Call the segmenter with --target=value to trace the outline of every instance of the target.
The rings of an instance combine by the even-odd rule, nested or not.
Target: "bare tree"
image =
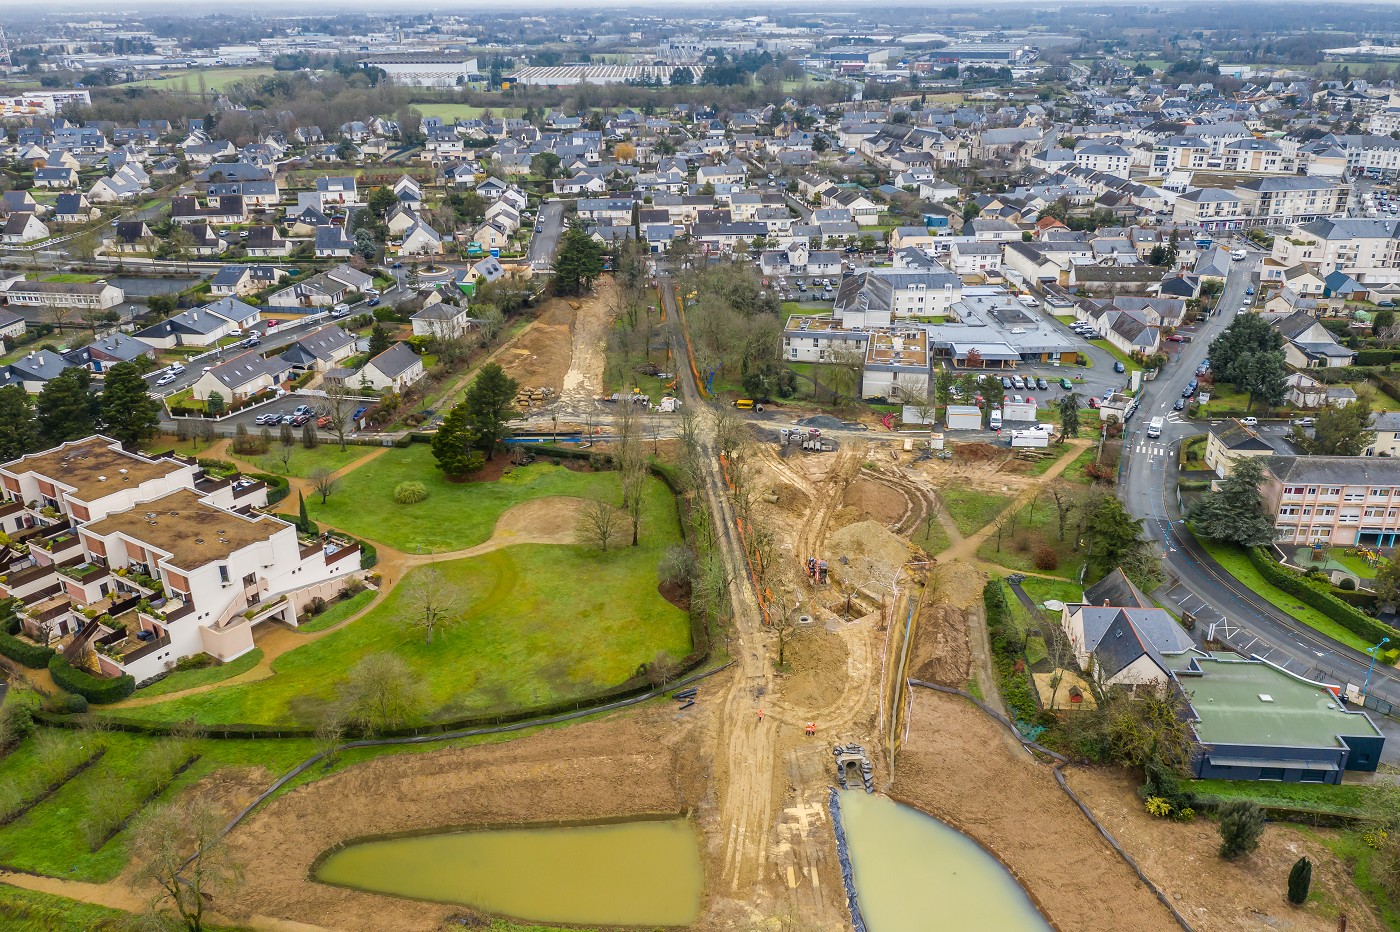
[[[645,495],[645,481],[647,477],[647,467],[643,442],[641,416],[635,405],[624,400],[616,423],[618,434],[618,456],[621,473],[622,506],[632,522],[632,545],[637,546],[639,542],[640,517]]]
[[[337,440],[342,452],[347,449],[346,437],[353,427],[351,416],[359,404],[358,400],[344,383],[338,382],[327,383],[325,388],[327,408],[326,414],[329,419],[328,429]]]
[[[606,552],[610,545],[622,530],[623,513],[602,500],[591,500],[584,508],[580,516],[576,533],[578,541],[583,545],[595,547],[601,551]]]
[[[332,707],[317,726],[315,737],[315,741],[318,752],[323,755],[324,766],[328,766],[334,762],[345,735],[345,723],[338,709]]]
[[[1057,483],[1050,487],[1050,492],[1053,499],[1057,514],[1058,526],[1058,538],[1060,542],[1064,541],[1070,515],[1078,505],[1077,497],[1071,493],[1069,489],[1061,484]]]
[[[135,867],[132,879],[134,885],[156,888],[149,906],[153,915],[160,915],[168,907],[173,909],[187,932],[203,932],[206,911],[217,896],[231,896],[241,880],[241,870],[233,858],[221,833],[225,819],[209,803],[184,794],[171,802],[148,810],[131,833],[130,851]]]
[[[676,676],[680,666],[664,651],[659,651],[647,666],[647,679],[654,686],[663,687]]]
[[[418,570],[411,574],[405,584],[404,605],[400,620],[403,625],[423,632],[426,644],[431,645],[436,631],[456,624],[463,620],[463,614],[460,592],[435,569],[429,567]]]
[[[426,693],[421,681],[400,657],[392,654],[378,653],[365,656],[352,667],[339,689],[339,705],[343,720],[367,731],[394,727],[408,720],[418,712],[426,700]]]
[[[320,502],[323,506],[329,497],[338,487],[338,480],[330,469],[323,466],[316,466],[307,477],[313,489],[320,497]]]

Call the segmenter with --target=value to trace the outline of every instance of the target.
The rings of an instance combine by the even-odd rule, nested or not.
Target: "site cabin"
[[[1006,421],[1034,421],[1037,416],[1037,406],[1033,404],[1008,402],[1003,405],[1003,416]]]
[[[1018,430],[1011,433],[1010,445],[1014,448],[1045,448],[1049,446],[1051,435],[1050,431],[1034,430]]]
[[[948,405],[946,411],[946,425],[948,430],[978,430],[982,425],[981,410],[975,406],[967,405]],[[997,416],[997,412],[993,412],[993,416]]]

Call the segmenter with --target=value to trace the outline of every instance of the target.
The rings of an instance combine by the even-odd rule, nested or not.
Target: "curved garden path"
[[[156,696],[134,696],[105,708],[117,710],[157,704],[230,686],[254,682],[274,676],[273,664],[283,654],[326,636],[354,622],[379,606],[407,571],[418,566],[479,556],[508,547],[527,544],[566,544],[573,543],[577,516],[588,500],[562,496],[549,496],[520,503],[508,509],[498,518],[491,538],[472,547],[455,551],[421,554],[407,554],[373,540],[380,558],[374,570],[382,575],[380,586],[374,598],[361,609],[330,627],[310,633],[279,625],[273,625],[256,639],[257,647],[264,651],[261,660],[248,670],[233,677]],[[363,464],[363,459],[352,465]]]

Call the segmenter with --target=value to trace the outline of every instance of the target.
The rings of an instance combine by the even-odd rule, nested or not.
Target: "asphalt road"
[[[1145,519],[1145,532],[1162,547],[1164,564],[1171,578],[1158,595],[1180,611],[1190,611],[1197,619],[1195,634],[1199,642],[1214,627],[1215,636],[1242,653],[1257,655],[1300,675],[1330,683],[1364,685],[1371,657],[1327,638],[1261,599],[1206,554],[1185,527],[1176,497],[1177,469],[1176,449],[1182,439],[1205,432],[1206,423],[1189,422],[1171,409],[1207,352],[1210,340],[1228,325],[1258,270],[1263,252],[1250,248],[1250,259],[1233,264],[1220,305],[1226,311],[1206,321],[1191,344],[1183,344],[1179,356],[1155,382],[1146,383],[1139,409],[1128,427],[1120,492],[1130,512]],[[1377,664],[1372,674],[1369,693],[1400,705],[1400,672]],[[1146,437],[1147,422],[1158,415],[1167,419],[1161,438]],[[1264,424],[1266,431],[1280,426]]]
[[[528,258],[531,268],[536,271],[548,270],[552,263],[564,228],[565,210],[565,201],[549,200],[542,205],[537,216],[535,231],[531,238],[528,254]]]

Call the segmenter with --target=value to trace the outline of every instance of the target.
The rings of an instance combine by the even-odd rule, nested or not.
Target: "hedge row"
[[[264,482],[267,486],[267,498],[268,506],[278,504],[289,495],[289,483],[286,477],[263,473],[249,474],[249,478]]]
[[[1387,366],[1400,358],[1400,352],[1387,349],[1365,349],[1358,351],[1356,358],[1356,365],[1360,367],[1377,366]]]
[[[1394,642],[1400,639],[1400,631],[1368,616],[1324,589],[1318,584],[1282,566],[1273,559],[1267,550],[1252,547],[1248,552],[1249,561],[1266,581],[1283,591],[1298,598],[1353,633],[1374,644],[1388,637]]]
[[[367,570],[373,567],[377,564],[377,549],[374,545],[363,539],[357,539],[361,549],[361,558],[360,565],[362,570]]]
[[[92,704],[111,704],[129,696],[135,691],[135,679],[129,675],[112,678],[98,677],[73,667],[63,655],[56,655],[48,662],[48,669],[56,685],[68,692],[82,696]]]
[[[1000,579],[994,578],[985,583],[983,595],[987,627],[1002,700],[1019,728],[1035,726],[1041,720],[1041,711],[1031,685],[1029,670],[1016,671],[1017,661],[1023,659],[1020,634],[1011,618],[1004,585]]]
[[[55,654],[54,649],[33,644],[21,640],[8,631],[0,632],[0,654],[28,668],[39,669],[47,667]]]

